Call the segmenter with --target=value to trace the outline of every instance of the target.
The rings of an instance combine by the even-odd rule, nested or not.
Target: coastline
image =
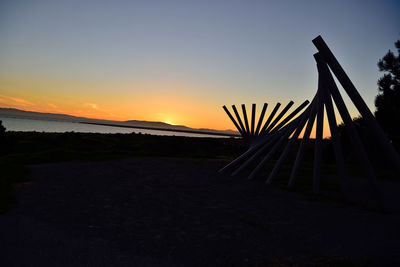
[[[216,136],[231,137],[238,137],[242,136],[238,133],[239,134],[233,134],[217,132],[212,131],[192,130],[175,129],[171,129],[159,127],[149,127],[128,125],[116,124],[104,123],[88,122],[84,122],[80,121],[79,123],[95,125],[110,126],[115,127],[130,128],[139,129],[154,130],[161,131],[178,132],[185,133],[200,134]]]

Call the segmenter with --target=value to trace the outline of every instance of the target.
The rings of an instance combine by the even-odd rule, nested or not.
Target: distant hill
[[[192,129],[192,128],[180,125],[173,125],[166,123],[162,122],[144,121],[133,120],[129,120],[127,121],[123,121],[124,124],[131,125],[147,127],[159,127],[163,128],[163,127],[167,128],[171,128],[172,127],[178,129]]]
[[[2,115],[6,115],[12,117],[18,117],[35,118],[48,119],[59,120],[63,120],[76,121],[82,119],[88,119],[86,118],[73,116],[71,115],[60,114],[48,113],[35,112],[31,111],[27,111],[11,108],[0,108],[0,114]]]
[[[11,108],[0,108],[0,115],[4,115],[9,117],[24,118],[32,119],[51,120],[77,122],[95,124],[101,124],[105,125],[127,127],[131,126],[132,127],[160,129],[173,130],[184,131],[193,132],[191,131],[199,132],[203,132],[223,134],[234,135],[238,135],[238,133],[234,131],[230,130],[224,130],[224,131],[209,129],[196,129],[181,125],[173,125],[163,122],[141,121],[136,120],[120,121],[94,119],[63,114],[47,113],[35,112],[31,111],[27,111]]]

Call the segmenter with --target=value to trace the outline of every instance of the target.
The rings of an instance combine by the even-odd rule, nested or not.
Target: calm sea
[[[33,118],[23,117],[25,118],[9,117],[4,115],[0,115],[0,119],[3,125],[7,131],[25,131],[48,132],[55,132],[59,133],[66,132],[97,133],[138,133],[156,135],[178,136],[201,137],[221,137],[219,136],[213,136],[201,134],[188,133],[164,131],[144,129],[140,129],[116,127],[109,126],[95,125],[81,123],[75,122],[71,122],[55,120],[44,120]]]

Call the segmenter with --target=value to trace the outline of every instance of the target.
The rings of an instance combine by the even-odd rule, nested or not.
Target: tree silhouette
[[[376,110],[375,114],[376,118],[388,136],[392,141],[397,143],[400,139],[400,39],[395,43],[398,53],[396,57],[393,52],[389,50],[383,58],[379,60],[378,65],[380,71],[384,72],[384,75],[377,81],[379,93],[376,97],[375,102]]]

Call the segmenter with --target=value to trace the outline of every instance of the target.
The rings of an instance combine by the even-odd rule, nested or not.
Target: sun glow
[[[171,124],[169,125],[174,125],[173,121],[171,119],[168,119],[164,120],[164,123]]]

